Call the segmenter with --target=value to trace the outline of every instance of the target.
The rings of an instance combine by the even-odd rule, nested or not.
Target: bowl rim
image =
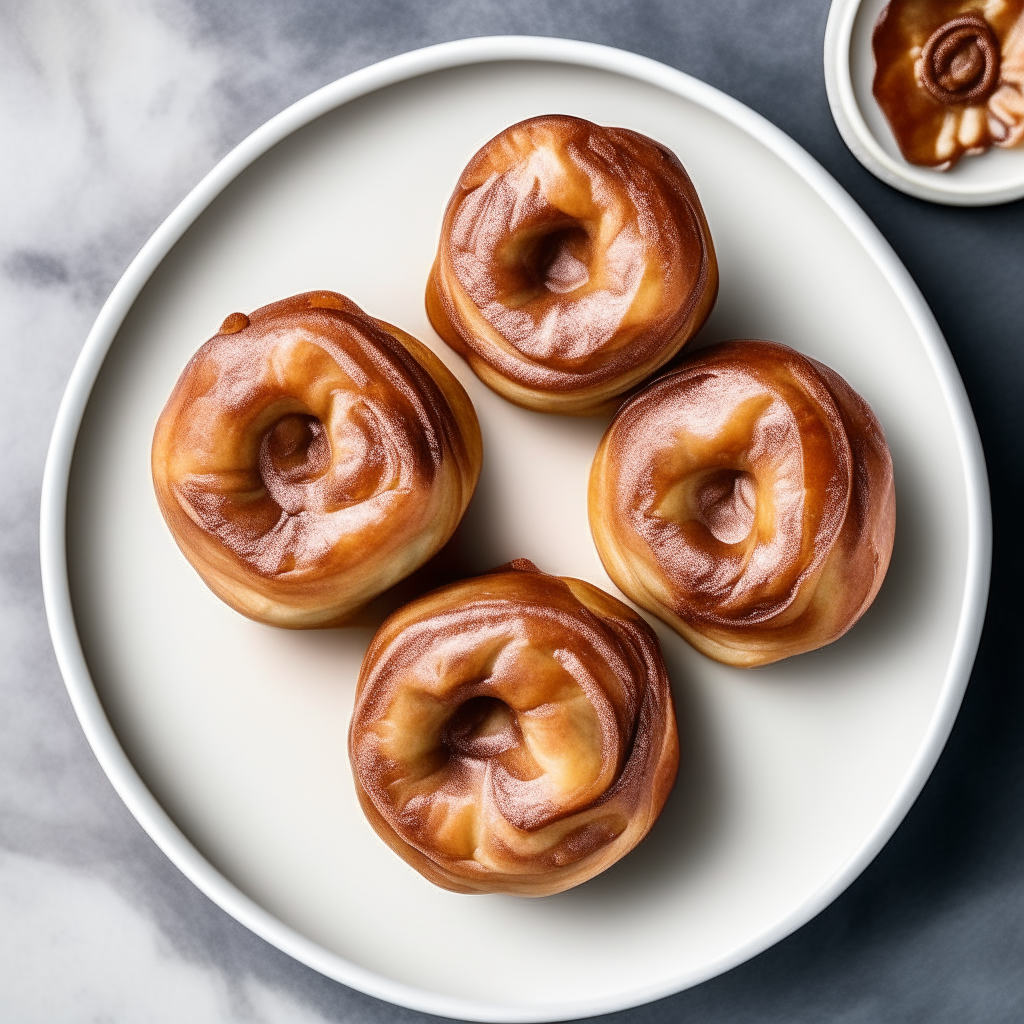
[[[932,314],[908,272],[870,219],[840,186],[805,150],[762,116],[713,87],[650,58],[598,44],[539,36],[491,36],[456,40],[400,54],[354,72],[304,97],[267,121],[219,161],[154,232],[125,271],[99,313],[72,372],[56,418],[44,470],[40,517],[40,559],[45,608],[54,650],[71,702],[97,760],[129,811],[173,863],[213,902],[269,943],[322,974],[379,999],[424,1012],[466,1020],[521,1022],[567,1020],[641,1005],[708,980],[758,954],[802,926],[832,902],[871,862],[898,826],[928,779],[952,727],[972,668],[985,615],[991,559],[991,516],[984,456],[970,404],[949,349]],[[387,978],[334,954],[280,921],[230,882],[201,855],[150,792],[125,753],[107,717],[89,671],[76,628],[68,578],[66,542],[68,484],[78,432],[94,384],[109,349],[133,303],[161,261],[203,211],[242,171],[284,138],[328,112],[369,93],[412,78],[457,67],[500,61],[561,63],[612,72],[646,83],[703,106],[753,136],[805,180],[847,227],[890,282],[924,346],[950,413],[965,476],[968,536],[964,597],[946,676],[923,741],[903,781],[874,830],[824,885],[773,926],[703,969],[602,997],[575,998],[530,1008],[437,993]]]

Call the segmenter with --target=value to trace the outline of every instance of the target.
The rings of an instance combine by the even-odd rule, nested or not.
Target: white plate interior
[[[825,45],[825,63],[830,102],[838,127],[857,158],[873,173],[891,185],[918,197],[952,205],[984,205],[1006,202],[1024,196],[1024,147],[1005,149],[993,147],[980,157],[964,157],[949,171],[939,171],[910,164],[903,158],[887,121],[871,92],[875,67],[871,41],[874,25],[889,0],[834,0]]]
[[[904,295],[845,220],[787,161],[730,120],[690,99],[619,74],[569,64],[506,62],[454,68],[381,89],[318,118],[257,160],[212,203],[154,272],[114,339],[88,404],[71,468],[67,543],[73,611],[93,681],[123,749],[154,796],[209,863],[272,915],[322,948],[317,967],[351,981],[350,964],[408,988],[390,997],[452,1015],[515,1019],[548,1019],[617,1008],[692,984],[753,953],[809,917],[894,828],[944,741],[951,687],[954,709],[965,678],[948,679],[968,584],[970,495],[954,414]],[[541,900],[451,895],[427,883],[390,852],[368,827],[355,801],[346,754],[346,731],[358,666],[373,626],[296,634],[248,622],[215,599],[176,549],[157,509],[148,473],[153,425],[184,363],[225,317],[313,287],[335,289],[429,343],[461,380],[477,405],[485,442],[485,470],[460,538],[467,571],[525,555],[549,572],[574,575],[616,592],[596,557],[587,527],[585,491],[590,460],[605,423],[540,415],[515,408],[490,393],[431,331],[421,302],[443,208],[461,168],[477,147],[510,122],[555,110],[636,129],[669,145],[685,162],[704,204],[719,256],[722,286],[718,305],[700,340],[753,336],[782,341],[835,367],[871,403],[886,431],[895,463],[899,525],[891,570],[875,605],[851,633],[829,648],[756,671],[729,670],[700,656],[658,623],[680,714],[683,755],[679,782],[659,823],[641,847],[602,876],[566,894]]]

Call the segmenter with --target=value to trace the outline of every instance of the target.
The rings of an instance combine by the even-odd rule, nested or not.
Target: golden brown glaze
[[[669,149],[634,131],[600,126],[569,115],[548,115],[515,124],[487,143],[466,166],[445,212],[437,257],[427,286],[426,307],[433,326],[490,388],[517,404],[544,411],[583,415],[613,407],[615,399],[669,360],[698,330],[714,306],[718,285],[717,262],[707,222],[695,190],[680,161]]]
[[[152,447],[152,472],[160,509],[181,550],[213,591],[241,614],[273,625],[300,628],[335,625],[428,560],[449,539],[472,496],[482,461],[480,433],[472,403],[455,378],[425,346],[395,327],[370,317],[343,295],[322,291],[297,295],[246,314],[233,313],[185,367],[158,422]]]
[[[879,17],[872,36],[876,70],[872,89],[905,158],[911,163],[947,171],[964,155],[977,155],[993,145],[1012,147],[1024,140],[1024,0],[892,0]]]
[[[633,600],[666,621],[700,651],[717,660],[746,668],[824,646],[846,632],[874,600],[889,563],[894,538],[895,504],[891,458],[881,429],[869,406],[833,370],[782,345],[757,341],[735,341],[712,346],[644,389],[621,409],[601,441],[591,472],[589,495],[590,527],[602,561],[615,583]]]
[[[435,884],[457,892],[541,896],[563,891],[598,874],[632,849],[652,827],[675,781],[679,755],[673,703],[658,640],[643,620],[618,600],[586,582],[544,574],[528,561],[518,560],[487,575],[446,586],[400,609],[383,624],[363,658],[348,745],[359,799],[372,826],[394,851]]]

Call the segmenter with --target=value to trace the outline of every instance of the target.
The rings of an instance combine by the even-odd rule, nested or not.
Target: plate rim
[[[45,463],[40,506],[40,563],[45,609],[53,647],[72,704],[93,753],[117,793],[144,830],[178,869],[218,906],[267,942],[323,975],[382,1000],[424,1012],[465,1020],[514,1022],[566,1020],[629,1008],[681,991],[727,971],[775,944],[818,914],[859,876],[893,834],[925,784],[948,738],[970,676],[984,621],[991,561],[992,529],[987,475],[981,441],[964,386],[936,320],[906,269],[866,214],[812,156],[764,117],[712,86],[650,58],[599,44],[541,36],[482,36],[438,44],[404,53],[358,70],[309,94],[263,124],[221,159],[158,227],[129,265],[101,309],[76,362],[59,407]],[[752,136],[800,176],[844,224],[889,282],[923,344],[948,408],[965,477],[968,537],[964,592],[953,646],[941,690],[924,737],[905,776],[875,828],[820,888],[776,923],[700,970],[599,997],[578,998],[528,1007],[443,994],[397,981],[348,961],[286,925],[237,888],[198,852],[147,788],[114,733],[89,672],[75,624],[67,567],[66,535],[69,476],[79,429],[95,382],[110,347],[132,305],[165,256],[212,201],[248,166],[286,137],[325,114],[367,94],[416,77],[462,66],[503,61],[533,61],[580,66],[615,73],[659,88],[708,109]]]
[[[893,158],[882,147],[867,123],[853,89],[850,53],[854,25],[863,0],[833,0],[827,18],[823,52],[826,93],[833,119],[844,141],[857,160],[873,175],[892,187],[917,198],[943,205],[973,207],[1005,204],[1024,197],[1024,171],[1016,184],[999,186],[980,183],[970,186],[953,187],[953,180],[936,171],[918,167]]]

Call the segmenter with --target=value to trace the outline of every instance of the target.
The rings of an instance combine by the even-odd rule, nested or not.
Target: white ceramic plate
[[[78,715],[103,767],[131,810],[173,861],[214,901],[276,946],[333,978],[388,1000],[451,1017],[519,1021],[569,1018],[638,1004],[707,979],[765,948],[807,921],[854,879],[890,836],[924,783],[951,728],[976,650],[987,589],[991,529],[982,454],[968,402],[940,333],[911,279],[862,212],[800,147],[748,109],[677,71],[624,52],[558,39],[493,38],[446,44],[391,59],[326,87],[273,119],[224,160],[154,235],[117,286],[88,340],[59,413],[45,478],[42,511],[43,577],[54,644]],[[783,341],[835,367],[871,402],[886,430],[895,461],[899,522],[892,568],[875,606],[852,632],[828,649],[749,673],[710,663],[659,624],[682,722],[682,776],[661,820],[642,846],[598,879],[562,895],[540,900],[450,894],[425,882],[378,841],[357,808],[346,756],[346,731],[356,672],[372,628],[296,633],[249,623],[215,599],[180,555],[158,513],[148,473],[153,424],[185,361],[226,316],[312,287],[336,289],[430,343],[467,387],[481,414],[486,465],[462,535],[466,568],[484,569],[519,555],[613,590],[593,550],[586,519],[585,480],[604,423],[526,413],[491,394],[431,332],[421,298],[444,205],[462,167],[478,146],[511,122],[552,110],[634,128],[669,144],[688,167],[705,207],[721,262],[721,298],[701,340],[755,336]]]
[[[839,132],[854,155],[871,173],[893,187],[918,198],[946,205],[972,206],[995,205],[1024,197],[1024,146],[1006,150],[994,147],[979,157],[964,157],[951,170],[943,172],[910,164],[902,156],[887,122],[872,94],[874,63],[871,40],[874,25],[889,0],[833,0],[827,23],[824,46],[825,83],[830,107]]]

